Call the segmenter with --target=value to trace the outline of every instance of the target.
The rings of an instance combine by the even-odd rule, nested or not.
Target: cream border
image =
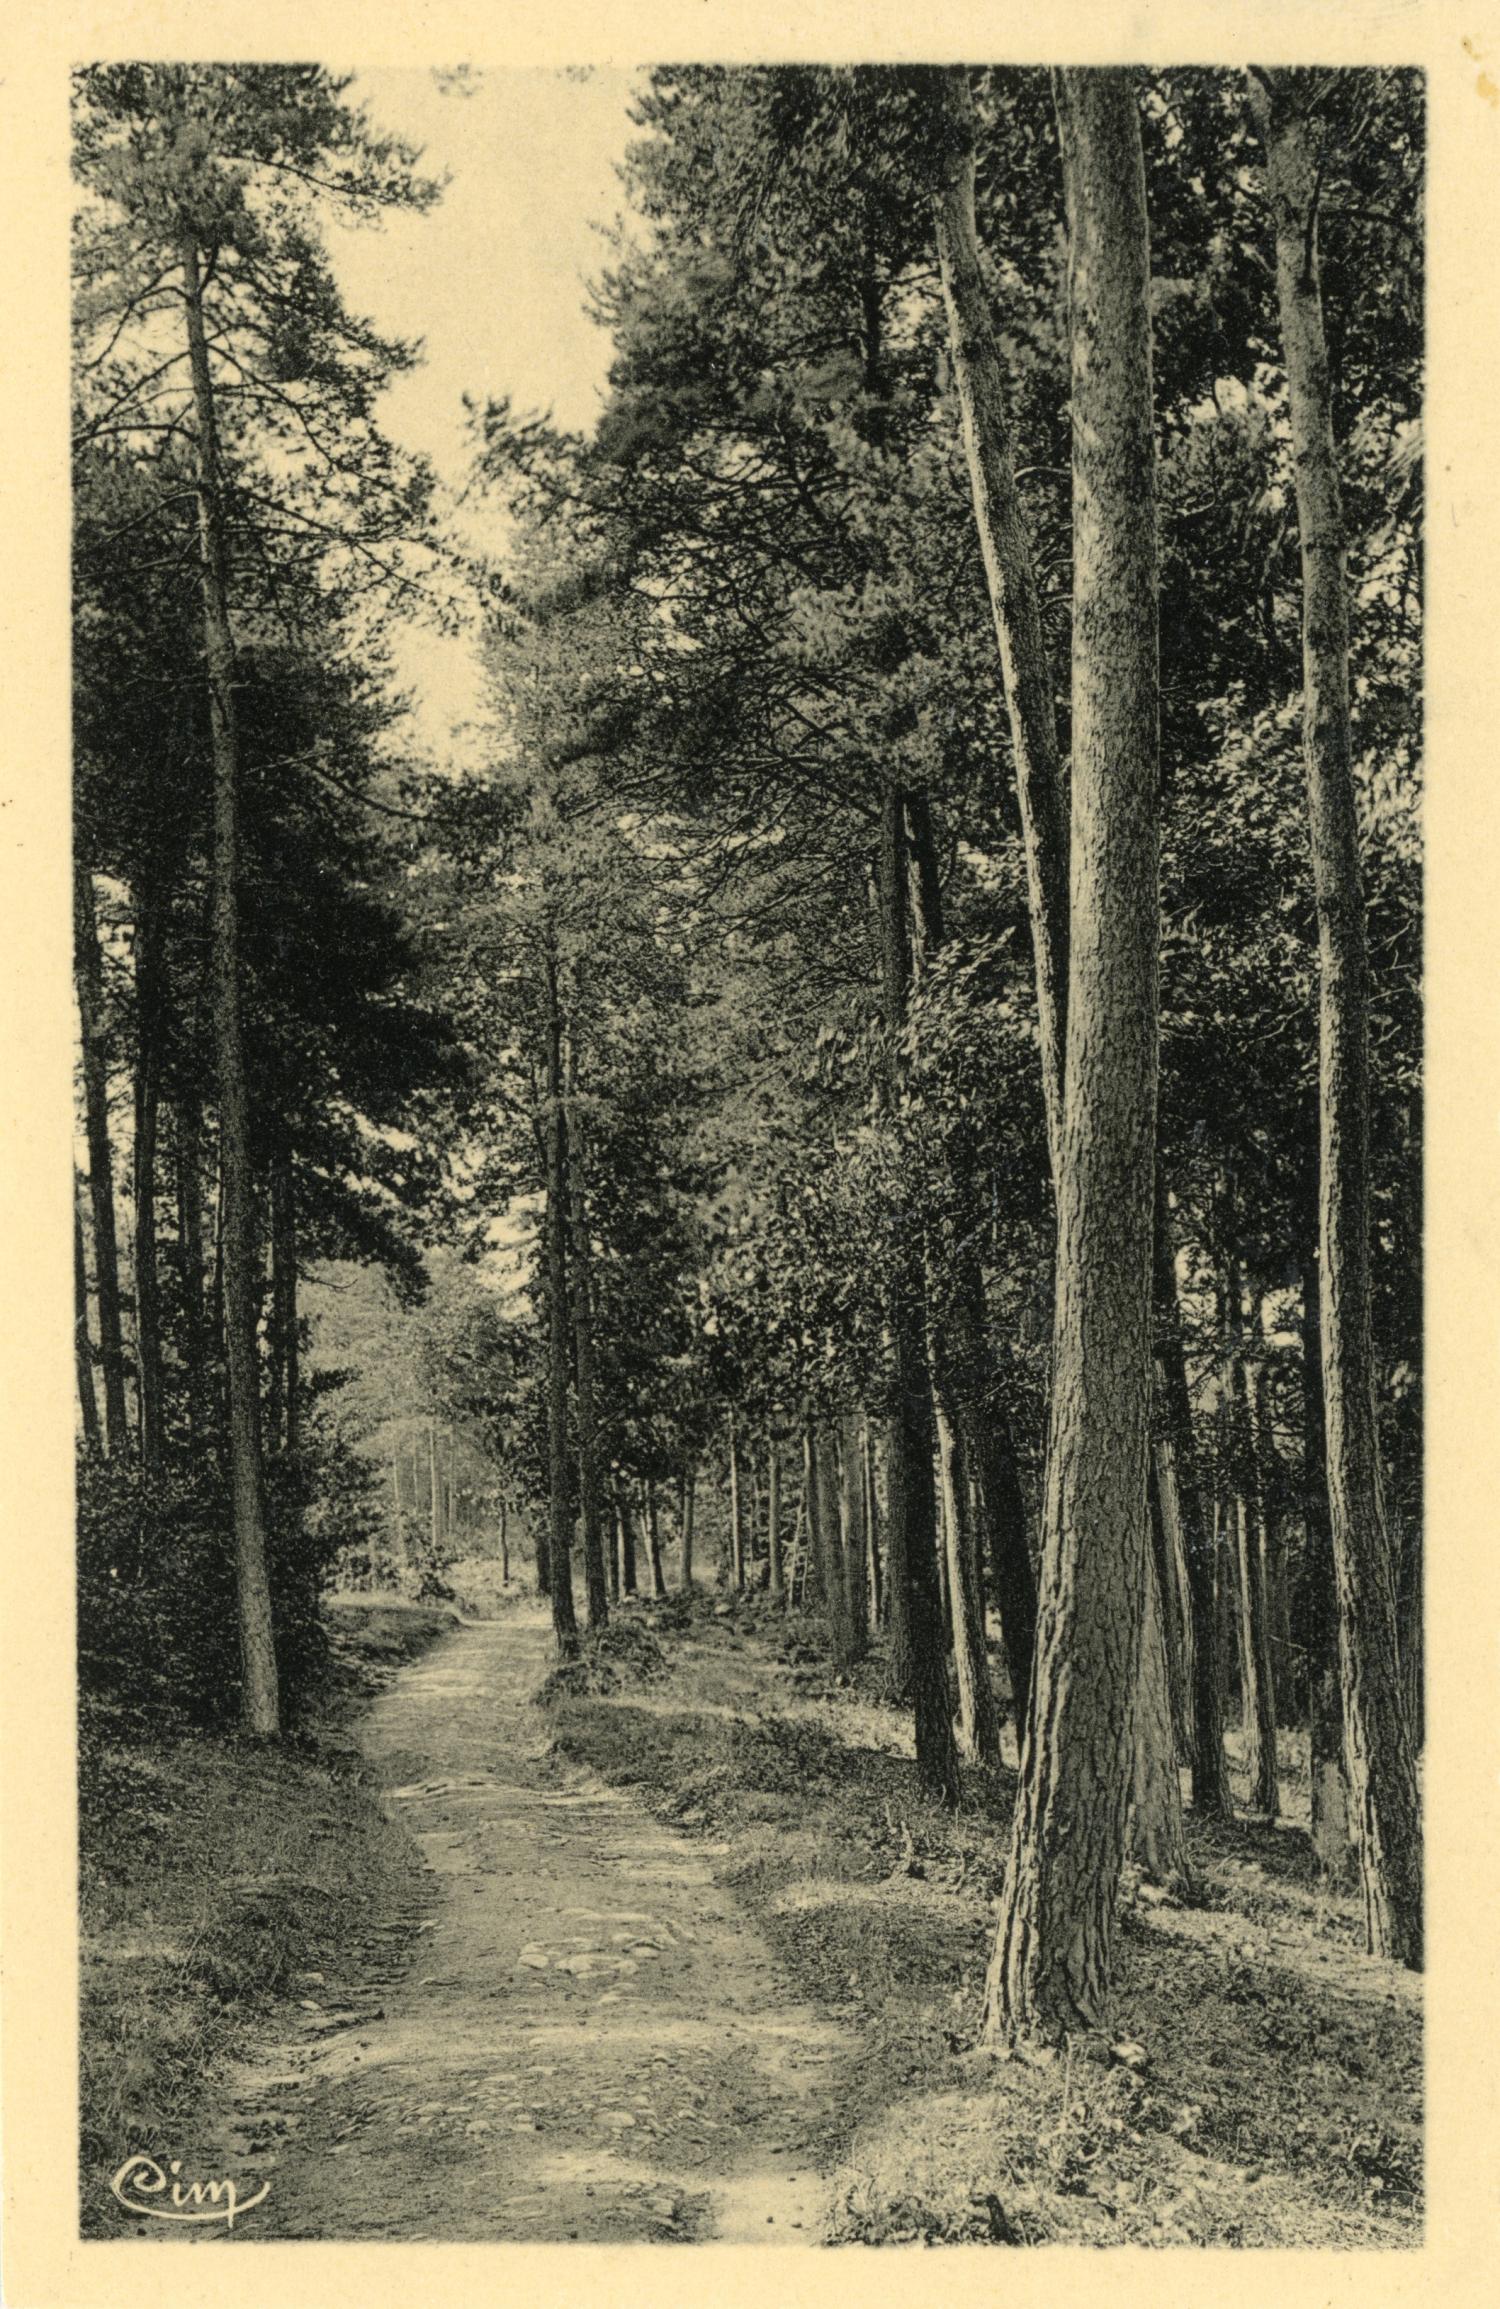
[[[1491,419],[1500,346],[1491,233],[1500,142],[1500,10],[1446,0],[1074,1],[1051,12],[939,0],[916,12],[886,0],[816,0],[744,13],[725,0],[520,0],[508,8],[462,0],[126,5],[21,8],[0,40],[4,410],[0,479],[9,565],[0,588],[0,673],[9,741],[0,758],[0,937],[5,942],[0,1202],[11,1307],[0,1341],[3,1418],[3,1814],[4,2297],[21,2309],[57,2304],[465,2302],[500,2295],[570,2304],[752,2302],[769,2289],[789,2309],[825,2299],[1043,2302],[1097,2288],[1123,2309],[1163,2297],[1328,2304],[1488,2298],[1500,2275],[1496,1762],[1492,1714],[1500,1621],[1493,1506],[1500,1225],[1495,1160],[1500,1094],[1492,966],[1500,852],[1492,674],[1500,574]],[[74,2180],[75,1956],[71,1694],[71,1249],[62,1151],[71,1133],[67,861],[66,66],[83,57],[175,54],[439,64],[770,58],[1416,62],[1428,67],[1432,118],[1430,503],[1429,1114],[1430,1723],[1429,2242],[1419,2253],[1249,2255],[974,2251],[830,2254],[733,2248],[268,2245],[185,2259],[178,2247],[77,2242]]]

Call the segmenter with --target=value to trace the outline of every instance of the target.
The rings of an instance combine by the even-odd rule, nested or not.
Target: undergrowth
[[[547,1703],[559,1747],[640,1794],[659,1816],[706,1840],[716,1873],[756,1916],[794,1989],[858,2030],[863,2050],[822,2146],[830,2241],[1396,2245],[1420,2242],[1420,2016],[1413,1978],[1359,1955],[1353,1902],[1319,1887],[1302,1831],[1240,1823],[1207,1835],[1188,1828],[1196,1888],[1190,1905],[1129,1879],[1121,1900],[1116,1993],[1106,2029],[1051,2059],[999,2061],[979,2050],[983,1982],[1005,1857],[1014,1775],[969,1771],[963,1807],[947,1813],[917,1787],[905,1716],[884,1702],[879,1660],[839,1683],[830,1675],[816,1623],[753,1598],[729,1613],[704,1603],[666,1636],[666,1665],[634,1677],[623,1646],[609,1681],[553,1677]]]
[[[80,1724],[80,2185],[83,2234],[112,2233],[111,2176],[132,2152],[183,2155],[213,2080],[274,2003],[297,1990],[298,1976],[319,1972],[328,1983],[358,1982],[372,1918],[415,1913],[423,1888],[414,1846],[380,1811],[339,1728],[410,1657],[451,1625],[448,1615],[360,1599],[329,1612],[328,1657],[313,1722],[299,1738],[271,1746],[165,1719],[150,1728],[112,1708],[86,1705]]]

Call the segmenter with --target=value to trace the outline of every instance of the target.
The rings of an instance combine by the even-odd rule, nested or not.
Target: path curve
[[[322,2042],[243,2074],[229,2125],[243,2168],[267,2170],[272,2192],[252,2226],[258,2238],[553,2241],[716,2240],[808,2244],[818,2237],[823,2186],[810,2155],[858,2041],[783,1988],[764,1938],[712,1878],[711,1849],[656,1822],[632,1796],[555,1753],[532,1697],[553,1658],[550,1624],[531,1608],[460,1628],[399,1674],[358,1728],[387,1805],[413,1833],[436,1885],[413,1964],[384,1992],[376,2018],[310,2017]],[[281,2143],[274,2165],[242,2153],[268,2137]]]

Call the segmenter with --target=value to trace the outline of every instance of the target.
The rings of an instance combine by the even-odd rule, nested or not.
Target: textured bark
[[[560,1019],[555,956],[549,946],[542,959],[546,1009],[546,1146],[547,1168],[545,1217],[548,1335],[547,1376],[547,1419],[549,1474],[549,1574],[554,1636],[559,1659],[577,1657],[579,1645],[572,1577],[572,1514],[569,1437],[569,1323],[567,1255],[568,1199]]]
[[[942,161],[933,199],[950,350],[960,407],[975,519],[989,589],[1009,717],[1027,880],[1049,1145],[1056,1178],[1063,1104],[1068,976],[1067,856],[1052,683],[1041,622],[1040,601],[1015,483],[1004,376],[979,257],[974,198],[976,132],[966,73],[959,67],[940,76],[945,108]]]
[[[75,1187],[73,1218],[75,1295],[75,1367],[84,1445],[89,1452],[97,1454],[102,1450],[102,1434],[94,1376],[94,1354],[89,1328],[88,1293],[83,1234]]]
[[[772,1434],[767,1441],[767,1515],[768,1587],[772,1596],[782,1598],[785,1587],[781,1531],[781,1466],[778,1442]]]
[[[1127,71],[1064,71],[1054,75],[1068,215],[1072,370],[1074,589],[1071,951],[1064,1116],[1058,1175],[1057,1301],[1037,1657],[1000,1924],[989,1976],[987,2034],[1055,2037],[1098,2021],[1111,1976],[1116,1898],[1125,1845],[1146,1584],[1158,943],[1158,681],[1148,243],[1142,151],[1134,79]]]
[[[899,1661],[898,1636],[906,1636],[918,1772],[923,1784],[952,1804],[960,1794],[959,1766],[949,1707],[947,1667],[939,1589],[930,1374],[926,1349],[926,1291],[920,1230],[904,1211],[896,1225],[889,1312],[895,1403],[889,1434],[890,1576],[893,1583],[904,1568],[904,1628],[899,1627],[893,1605],[893,1681]],[[878,883],[881,904],[882,978],[892,1096],[900,1091],[899,1035],[905,1020],[910,973],[903,797],[898,788],[888,786],[883,797]]]
[[[219,1124],[223,1323],[226,1354],[229,1452],[245,1724],[255,1734],[276,1735],[280,1712],[267,1555],[260,1426],[254,1193],[242,1020],[239,877],[241,776],[234,693],[235,654],[228,607],[228,576],[215,405],[204,320],[198,247],[188,234],[180,248],[196,431],[196,477],[213,776],[213,848],[211,890],[212,1011]]]
[[[1316,210],[1321,167],[1304,105],[1308,82],[1299,74],[1277,72],[1251,81],[1275,233],[1278,300],[1288,385],[1303,583],[1304,745],[1319,943],[1320,1223],[1324,1399],[1331,1526],[1339,1611],[1345,1757],[1370,1950],[1420,1968],[1423,1958],[1422,1828],[1415,1762],[1402,1682],[1376,1420],[1370,1262],[1368,971],[1349,713],[1349,628],[1345,538],[1319,271]]]
[[[1193,1808],[1207,1818],[1230,1819],[1233,1809],[1223,1739],[1223,1670],[1215,1573],[1216,1539],[1200,1478],[1184,1352],[1167,1197],[1158,1183],[1154,1227],[1153,1294],[1161,1422],[1172,1451],[1178,1515],[1187,1570],[1192,1640],[1192,1708],[1191,1779]]]
[[[969,1521],[968,1478],[963,1440],[939,1406],[936,1415],[943,1493],[950,1607],[959,1714],[959,1735],[962,1752],[970,1760],[994,1763],[1000,1758],[1000,1720],[990,1676],[984,1629],[984,1612]]]
[[[568,1211],[575,1378],[575,1413],[578,1441],[580,1519],[582,1534],[588,1626],[593,1630],[607,1624],[609,1595],[603,1531],[603,1470],[598,1438],[592,1280],[592,1245],[590,1235],[582,1125],[575,1106],[562,1120],[568,1183]],[[576,1092],[576,1075],[570,1059],[569,1089]]]
[[[108,1114],[108,1075],[104,1033],[102,972],[91,875],[75,854],[73,873],[75,981],[79,1013],[81,1050],[100,1367],[104,1391],[104,1434],[107,1451],[113,1456],[127,1449],[128,1435],[112,1151]]]

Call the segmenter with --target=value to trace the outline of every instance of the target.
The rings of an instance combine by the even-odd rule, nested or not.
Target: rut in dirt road
[[[532,1696],[552,1661],[550,1630],[538,1612],[463,1628],[401,1674],[361,1726],[361,1745],[438,1881],[436,1905],[407,1976],[385,1995],[383,2015],[318,2047],[295,2091],[289,2078],[248,2080],[243,2106],[296,2104],[256,2237],[557,2240],[702,2239],[807,2243],[817,2238],[823,2185],[813,2164],[836,2130],[841,2073],[859,2050],[852,2036],[781,1990],[765,1941],[714,1881],[702,1845],[664,1829],[627,1795],[552,1753]]]

